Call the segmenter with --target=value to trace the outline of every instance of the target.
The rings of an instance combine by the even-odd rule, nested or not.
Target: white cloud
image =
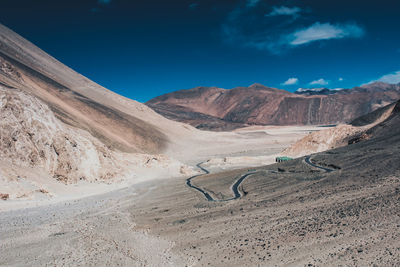
[[[271,12],[265,16],[277,16],[282,15],[291,16],[295,16],[302,10],[298,7],[293,7],[279,6],[274,6]]]
[[[281,84],[284,85],[294,85],[298,83],[299,81],[299,79],[297,78],[291,77],[293,78],[289,78],[288,80]]]
[[[309,83],[311,85],[318,85],[325,86],[329,84],[330,83],[326,80],[322,78],[321,79],[315,80]]]
[[[385,75],[378,79],[377,81],[393,84],[397,84],[400,83],[400,70],[386,75]]]
[[[289,37],[290,41],[290,45],[294,46],[301,45],[312,42],[320,40],[338,39],[347,38],[358,38],[364,36],[364,30],[356,24],[349,24],[351,23],[340,25],[341,24],[334,25],[327,23],[322,23],[317,22],[310,26],[310,27],[299,30],[293,33]]]
[[[246,7],[254,7],[261,1],[259,0],[247,0],[246,5]]]
[[[304,16],[300,16],[300,13],[307,13],[309,9],[305,9],[295,6],[274,6],[269,10],[267,14],[263,11],[269,6],[260,0],[240,0],[236,6],[228,14],[225,20],[221,25],[221,35],[225,42],[244,47],[268,51],[272,54],[278,55],[296,47],[320,40],[338,39],[362,37],[364,34],[364,29],[354,23],[345,23],[341,24],[329,23],[322,23],[313,21],[309,24],[311,19]],[[308,27],[302,26],[299,29],[299,25],[308,25]],[[197,2],[199,0],[190,0]]]

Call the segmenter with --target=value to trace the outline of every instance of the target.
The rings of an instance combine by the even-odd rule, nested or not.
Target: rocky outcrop
[[[317,125],[347,123],[358,117],[384,106],[400,98],[400,85],[394,85],[382,83],[374,83],[351,89],[337,90],[331,90],[327,94],[327,90],[305,91],[301,94],[297,94],[256,84],[249,87],[241,87],[228,90],[212,87],[200,87],[192,89],[178,91],[154,98],[146,103],[150,107],[161,114],[178,121],[184,121],[198,128],[215,130],[212,122],[216,120],[224,121],[225,125],[230,124],[234,127],[257,124],[262,125]],[[204,127],[208,122],[211,127]]]
[[[349,141],[362,134],[365,130],[364,128],[347,125],[339,125],[335,127],[311,133],[294,144],[290,147],[284,150],[281,154],[286,156],[295,157],[299,157],[332,149],[340,147],[347,145]]]
[[[83,185],[90,189],[94,182],[108,183],[120,181],[124,184],[130,184],[154,178],[187,175],[191,175],[193,170],[180,162],[162,154],[171,145],[174,138],[182,138],[196,130],[191,127],[166,119],[144,105],[116,94],[80,75],[17,34],[0,24],[0,193],[8,195],[10,199],[43,196],[49,197],[54,194],[70,190],[75,191],[68,184],[78,184],[76,191]]]
[[[64,65],[12,31],[0,24],[0,84],[10,88],[17,88],[38,98],[48,105],[59,119],[72,126],[89,132],[113,150],[137,153],[161,153],[166,149],[169,139],[161,129],[143,118],[147,116],[156,119],[147,107],[135,101],[126,99],[98,85]]]
[[[0,85],[0,196],[3,200],[22,198],[50,197],[60,189],[59,183],[65,185],[83,183],[87,184],[100,183],[107,184],[121,182],[127,184],[145,181],[149,179],[174,176],[189,176],[195,173],[192,168],[187,166],[176,160],[161,154],[125,153],[113,150],[87,131],[69,125],[59,120],[48,105],[36,97],[26,92],[16,89],[7,88]]]
[[[76,128],[70,127],[59,121],[49,107],[38,99],[26,93],[16,89],[7,89],[0,87],[0,158],[10,163],[10,166],[20,166],[44,169],[48,173],[58,180],[67,183],[83,180],[91,181],[112,179],[117,173],[118,165],[111,151],[103,144],[87,132]]]
[[[355,119],[351,124],[345,125],[339,125],[333,128],[311,133],[300,140],[285,150],[280,154],[288,156],[298,157],[324,151],[368,140],[372,138],[380,132],[385,131],[385,135],[395,135],[400,133],[399,118],[400,102],[398,101],[378,109],[372,112]]]

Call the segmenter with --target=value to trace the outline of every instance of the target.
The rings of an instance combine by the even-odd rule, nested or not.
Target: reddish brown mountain
[[[228,90],[214,87],[199,87],[187,90],[182,90],[163,95],[150,100],[146,104],[157,112],[171,119],[191,124],[197,128],[213,130],[225,130],[253,124],[268,125],[297,125],[320,124],[333,124],[349,122],[353,119],[368,113],[378,108],[400,99],[400,86],[377,82],[352,89],[333,90],[327,94],[326,90],[308,92],[304,90],[299,93],[291,93],[287,91],[263,86],[259,84],[255,84],[249,87],[240,87]]]

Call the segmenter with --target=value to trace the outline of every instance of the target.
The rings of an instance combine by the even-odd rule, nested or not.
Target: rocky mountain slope
[[[285,150],[280,154],[294,157],[298,157],[345,146],[349,144],[357,143],[364,140],[370,139],[373,135],[372,133],[376,127],[384,127],[386,121],[390,119],[393,116],[399,116],[398,111],[400,105],[400,101],[397,101],[353,120],[350,124],[342,124],[332,128],[311,133],[300,140]]]
[[[395,137],[397,141],[400,136],[400,100],[397,102],[382,110],[387,117],[381,122],[366,131],[366,134],[370,137],[367,139],[379,138],[383,139],[385,138],[390,139]],[[396,141],[393,145],[397,145]]]
[[[113,93],[72,70],[6,27],[0,24],[0,186],[0,193],[16,197],[44,188],[54,180],[64,184],[75,183],[79,181],[92,182],[98,181],[107,182],[136,177],[145,169],[155,174],[162,169],[172,175],[186,175],[191,170],[177,161],[160,154],[166,152],[169,146],[173,146],[175,138],[192,134],[194,129],[186,125],[165,119],[146,106]]]
[[[163,95],[150,100],[146,104],[157,112],[171,119],[185,122],[202,129],[221,130],[255,124],[264,125],[284,125],[335,124],[352,121],[353,119],[393,102],[400,98],[400,85],[394,85],[382,83],[374,83],[346,90],[322,90],[312,91],[302,90],[301,94],[289,92],[256,84],[249,87],[240,87],[228,90],[214,87],[200,87],[187,90],[182,90]]]
[[[142,120],[138,115],[125,113],[118,109],[118,105],[111,102],[119,96],[94,83],[65,66],[32,44],[3,26],[0,26],[0,82],[10,87],[26,91],[39,98],[49,106],[59,119],[68,124],[88,131],[109,146],[128,152],[149,152],[153,153],[160,152],[165,148],[168,137],[147,121]],[[134,105],[141,109],[141,104],[130,101]]]
[[[112,152],[102,143],[86,131],[66,125],[56,118],[54,114],[48,106],[38,99],[18,89],[5,89],[0,86],[0,159],[9,162],[10,166],[18,166],[40,168],[45,170],[59,181],[68,182],[75,182],[79,180],[93,181],[98,180],[106,180],[113,177],[117,170],[118,165]]]

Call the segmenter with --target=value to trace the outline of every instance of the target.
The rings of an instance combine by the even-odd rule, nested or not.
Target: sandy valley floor
[[[149,181],[99,195],[30,208],[2,212],[0,218],[0,265],[23,266],[108,266],[113,265],[138,266],[322,266],[352,265],[357,266],[384,266],[400,264],[399,208],[400,192],[400,170],[397,166],[399,147],[377,145],[365,146],[353,145],[351,152],[345,147],[311,157],[311,163],[328,168],[331,172],[312,166],[302,159],[261,167],[232,170],[220,174],[216,173],[196,177],[193,182],[211,194],[216,199],[229,199],[232,195],[230,187],[242,175],[254,171],[239,187],[242,197],[235,200],[223,202],[211,202],[206,200],[204,195],[186,185],[186,178],[174,178]],[[203,167],[218,170],[228,166],[205,162]],[[370,163],[379,154],[381,163],[377,167]],[[198,155],[197,160],[207,160],[207,155]],[[360,161],[356,156],[360,154],[369,155]],[[357,174],[351,171],[357,166]],[[255,145],[252,150],[257,157]]]
[[[21,195],[25,197],[18,197],[5,201],[0,201],[0,211],[24,207],[30,207],[47,204],[99,194],[123,188],[142,182],[157,179],[166,179],[174,177],[186,177],[198,171],[195,165],[200,162],[204,162],[207,167],[214,172],[249,166],[258,166],[273,163],[277,154],[310,132],[321,129],[322,127],[304,126],[272,127],[256,127],[240,129],[236,132],[205,132],[197,131],[185,141],[180,144],[173,145],[166,153],[169,158],[161,156],[136,156],[126,155],[136,160],[131,160],[132,174],[126,177],[108,184],[99,182],[78,181],[78,183],[67,186],[44,175],[32,175],[32,169],[26,170],[26,175],[30,179],[19,178],[12,182],[0,180],[1,193],[9,193],[6,189],[10,188],[16,196]],[[180,163],[188,165],[188,167],[178,172]],[[41,193],[38,188],[44,189],[50,193]],[[18,193],[14,188],[20,188]]]
[[[65,192],[57,196],[47,196],[34,199],[0,201],[1,219],[0,265],[9,265],[80,264],[106,265],[111,262],[124,264],[149,265],[185,265],[188,259],[176,256],[171,250],[174,244],[164,238],[155,237],[137,226],[130,209],[144,199],[157,199],[160,190],[166,186],[169,188],[163,194],[175,194],[177,189],[188,195],[189,199],[198,198],[190,189],[184,186],[186,178],[171,178],[167,170],[156,175],[148,176],[149,182],[139,183],[146,179],[145,168],[139,179],[131,185],[125,182],[118,185],[94,184],[88,183],[77,186],[60,186],[59,190]],[[235,132],[215,133],[203,132],[203,136],[198,137],[198,145],[191,144],[192,149],[184,149],[170,152],[170,156],[176,157],[183,162],[192,166],[204,161],[205,166],[214,172],[246,166],[257,166],[273,162],[276,154],[308,133],[320,128],[312,126],[308,127],[254,127],[239,130]],[[108,257],[101,256],[106,250]],[[95,196],[81,198],[90,194]],[[24,207],[32,207],[28,209],[20,209]]]

